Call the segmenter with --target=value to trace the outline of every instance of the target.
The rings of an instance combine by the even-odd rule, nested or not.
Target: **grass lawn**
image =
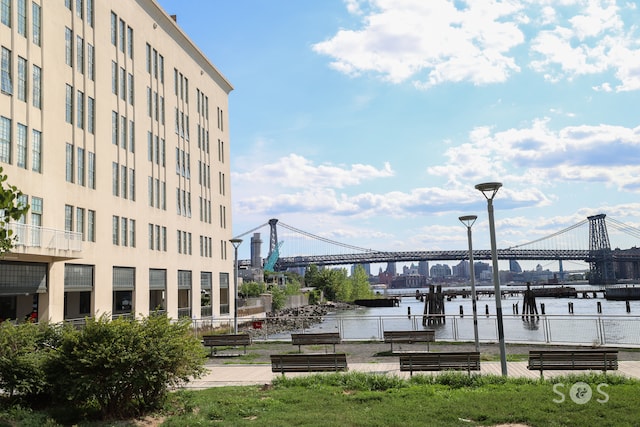
[[[181,391],[173,393],[163,412],[144,424],[137,424],[133,421],[109,422],[74,422],[79,426],[132,426],[136,425],[185,427],[200,426],[456,426],[496,425],[506,423],[523,424],[529,426],[638,426],[637,410],[640,382],[613,375],[575,375],[546,381],[473,375],[458,373],[435,375],[415,375],[409,380],[382,374],[349,373],[325,374],[294,378],[279,378],[270,386],[221,387],[198,391]],[[47,426],[70,425],[68,419],[59,424],[44,412],[35,413],[14,408],[0,412],[0,426]],[[582,387],[571,387],[580,382],[585,383]],[[575,395],[574,399],[569,394],[572,389]]]

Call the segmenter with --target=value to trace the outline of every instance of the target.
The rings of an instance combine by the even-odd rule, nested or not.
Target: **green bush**
[[[42,347],[46,336],[46,326],[34,324],[29,322],[15,325],[8,321],[0,323],[0,389],[5,390],[11,398],[15,395],[28,396],[38,395],[46,389],[47,385],[44,379],[44,367],[48,349]]]
[[[252,282],[246,282],[241,285],[239,290],[240,294],[246,297],[257,297],[261,294],[266,292],[266,286],[264,283]]]
[[[78,331],[68,328],[61,329],[57,348],[48,362],[47,369],[55,398],[84,407],[96,406],[103,417],[122,417],[138,415],[161,406],[170,388],[187,381],[191,377],[199,377],[204,371],[204,351],[199,341],[191,332],[188,320],[172,323],[166,316],[152,315],[142,320],[121,318],[111,321],[104,317],[97,319],[88,319],[84,328]]]

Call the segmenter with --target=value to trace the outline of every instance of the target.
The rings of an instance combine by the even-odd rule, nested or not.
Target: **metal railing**
[[[17,247],[21,246],[29,248],[39,248],[59,250],[82,251],[82,233],[47,228],[25,224],[10,222],[7,227],[12,231],[15,240],[13,245]]]
[[[435,329],[437,341],[474,342],[473,321],[471,316],[462,317],[451,315],[432,318],[433,323],[422,326],[422,315],[404,316],[350,316],[297,317],[265,317],[252,319],[244,318],[239,321],[240,331],[249,331],[255,340],[274,341],[286,341],[291,339],[291,333],[339,332],[344,341],[383,341],[384,330],[408,330]],[[593,346],[615,346],[640,347],[640,316],[622,315],[618,316],[556,315],[541,315],[531,320],[527,320],[518,315],[503,316],[506,343],[517,343],[566,344]],[[496,316],[480,316],[478,320],[479,341],[489,343],[498,341],[497,320]],[[233,318],[219,318],[221,319],[192,320],[196,331],[206,324],[210,328],[231,329],[233,325]]]

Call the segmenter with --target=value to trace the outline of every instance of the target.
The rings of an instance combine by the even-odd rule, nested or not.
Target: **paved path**
[[[188,383],[184,388],[189,389],[201,389],[223,386],[261,385],[270,383],[272,379],[282,374],[271,372],[271,364],[234,364],[222,365],[208,366],[208,373],[201,378]],[[386,362],[384,363],[349,363],[349,371],[356,371],[377,373],[394,375],[405,378],[409,378],[409,372],[399,372],[399,362]],[[507,362],[507,370],[510,377],[540,378],[539,371],[528,371],[526,362]],[[611,375],[622,375],[640,379],[640,361],[619,361],[619,369]],[[501,367],[500,362],[481,362],[481,374],[501,375]],[[580,373],[580,371],[553,371],[544,373],[545,379],[554,376]],[[286,373],[287,376],[310,375],[307,373]]]

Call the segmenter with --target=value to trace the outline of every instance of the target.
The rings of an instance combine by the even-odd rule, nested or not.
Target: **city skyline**
[[[633,108],[640,88],[640,55],[637,23],[640,14],[634,3],[610,1],[546,1],[474,2],[434,0],[427,3],[353,0],[307,3],[279,0],[267,4],[245,1],[224,2],[160,0],[160,4],[234,86],[229,103],[233,232],[235,236],[275,218],[316,235],[366,248],[386,251],[456,249],[466,248],[466,234],[457,216],[469,214],[479,215],[473,231],[475,249],[489,248],[486,201],[473,185],[496,180],[504,184],[494,200],[498,247],[508,247],[544,237],[584,220],[589,215],[603,213],[636,228],[640,226],[638,195],[640,187],[640,128]],[[242,244],[239,257],[248,258],[249,245]]]

